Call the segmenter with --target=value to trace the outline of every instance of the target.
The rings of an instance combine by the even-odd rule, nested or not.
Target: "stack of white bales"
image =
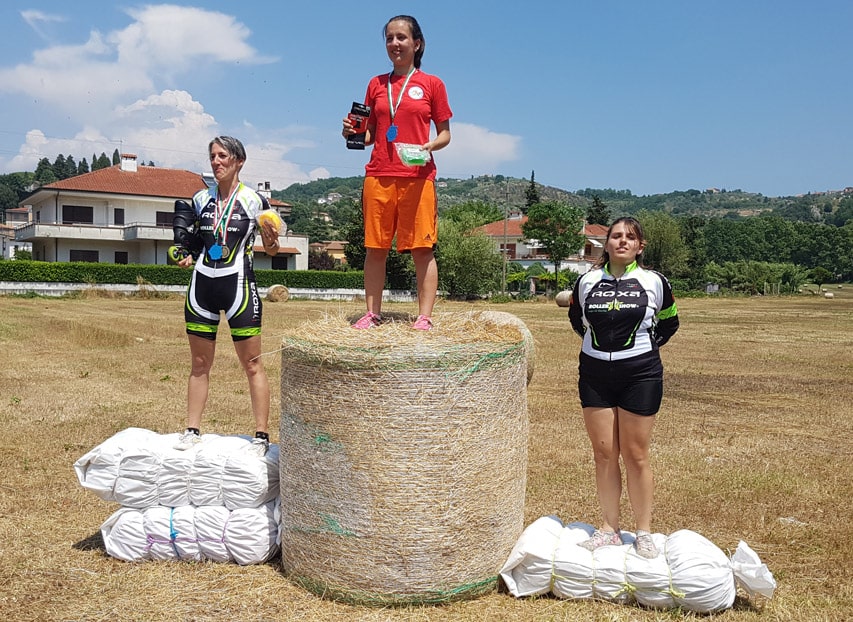
[[[78,459],[73,465],[80,484],[105,501],[120,503],[122,507],[103,523],[101,530],[107,554],[128,561],[163,559],[231,561],[242,565],[264,563],[280,550],[279,446],[272,443],[266,457],[260,458],[248,452],[249,437],[205,434],[196,446],[186,451],[174,450],[179,434],[160,434],[146,429],[128,428],[114,435]]]
[[[565,525],[555,516],[545,516],[528,526],[518,540],[500,573],[510,592],[516,597],[548,594],[567,599],[600,599],[625,604],[638,603],[644,606],[663,609],[678,608],[707,614],[727,609],[733,605],[738,587],[743,588],[751,598],[756,595],[771,598],[777,584],[771,572],[745,543],[741,542],[730,558],[708,539],[691,530],[679,530],[670,535],[652,534],[660,553],[654,560],[638,556],[633,546],[634,535],[622,531],[622,546],[603,546],[591,552],[577,545],[591,536],[595,529],[590,525],[578,522]]]

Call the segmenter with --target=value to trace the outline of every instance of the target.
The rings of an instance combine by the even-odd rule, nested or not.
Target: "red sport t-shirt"
[[[398,106],[397,101],[407,77],[385,74],[373,77],[368,85],[364,103],[372,108],[368,125],[375,127],[373,147],[370,159],[365,168],[366,174],[373,177],[387,176],[417,178],[435,180],[436,168],[433,157],[426,165],[410,167],[402,163],[396,151],[395,143],[424,144],[430,140],[431,123],[442,123],[452,117],[445,86],[438,77],[416,70],[411,76]],[[390,76],[391,83],[391,98],[397,107],[393,123],[397,128],[397,135],[394,142],[388,142],[386,134],[391,124],[391,109],[387,87]]]

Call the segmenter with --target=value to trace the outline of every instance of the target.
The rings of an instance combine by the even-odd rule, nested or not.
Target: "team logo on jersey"
[[[422,99],[424,96],[424,92],[421,86],[413,86],[408,89],[408,94],[411,99],[418,100]]]

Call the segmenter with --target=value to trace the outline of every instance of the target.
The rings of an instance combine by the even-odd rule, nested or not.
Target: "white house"
[[[15,228],[27,223],[30,216],[29,210],[25,208],[10,208],[5,211],[6,219],[6,224],[0,224],[0,253],[4,259],[14,259],[18,250],[32,251],[31,243],[15,240]]]
[[[84,261],[123,264],[167,264],[167,250],[173,243],[172,219],[175,199],[188,200],[208,183],[206,176],[183,170],[138,165],[135,154],[122,154],[120,164],[42,186],[19,204],[29,212],[28,222],[14,227],[14,241],[31,244],[33,259],[43,261]],[[266,256],[259,236],[255,247],[255,267],[261,269],[308,269],[308,237],[286,233],[280,236],[280,249],[276,256]],[[290,205],[270,199],[271,206],[283,216],[288,214]],[[258,192],[269,197],[269,187],[259,186]]]
[[[514,213],[504,220],[497,221],[478,228],[477,230],[491,238],[500,252],[506,252],[507,259],[517,263],[526,268],[539,261],[546,270],[553,271],[553,264],[548,257],[533,240],[526,239],[522,231],[522,225],[527,222],[527,216],[520,213]],[[571,269],[580,274],[584,274],[603,253],[603,246],[607,233],[607,226],[585,224],[583,230],[586,240],[584,247],[561,263],[561,269]]]

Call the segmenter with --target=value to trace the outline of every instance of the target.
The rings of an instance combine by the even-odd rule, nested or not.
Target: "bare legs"
[[[268,378],[260,358],[261,350],[261,339],[259,335],[243,340],[234,342],[236,353],[247,376],[248,380],[256,431],[268,432],[270,392]],[[199,429],[208,396],[210,383],[210,371],[213,364],[216,342],[193,335],[189,335],[189,339],[192,363],[188,386],[187,413],[187,427]]]
[[[381,314],[382,294],[386,278],[386,261],[388,253],[388,249],[371,248],[367,248],[364,269],[365,296],[367,311],[379,315]]]
[[[415,248],[410,250],[415,266],[417,281],[419,315],[431,316],[437,295],[438,277],[437,265],[432,248]],[[382,297],[386,276],[386,261],[388,253],[388,249],[367,248],[364,270],[365,296],[367,311],[379,315],[381,311]]]
[[[435,258],[433,248],[417,248],[411,250],[416,270],[419,315],[430,317],[432,314],[437,294],[438,280],[437,264]]]
[[[640,416],[619,408],[587,408],[583,409],[584,422],[593,447],[597,491],[602,513],[602,531],[617,531],[620,526],[620,501],[622,490],[620,455],[625,466],[628,494],[638,530],[650,531],[654,487],[649,455],[649,447],[655,416]]]
[[[268,433],[268,426],[270,402],[270,391],[268,378],[261,360],[261,339],[259,335],[247,339],[234,342],[237,355],[248,379],[252,408],[255,424],[255,431]]]

